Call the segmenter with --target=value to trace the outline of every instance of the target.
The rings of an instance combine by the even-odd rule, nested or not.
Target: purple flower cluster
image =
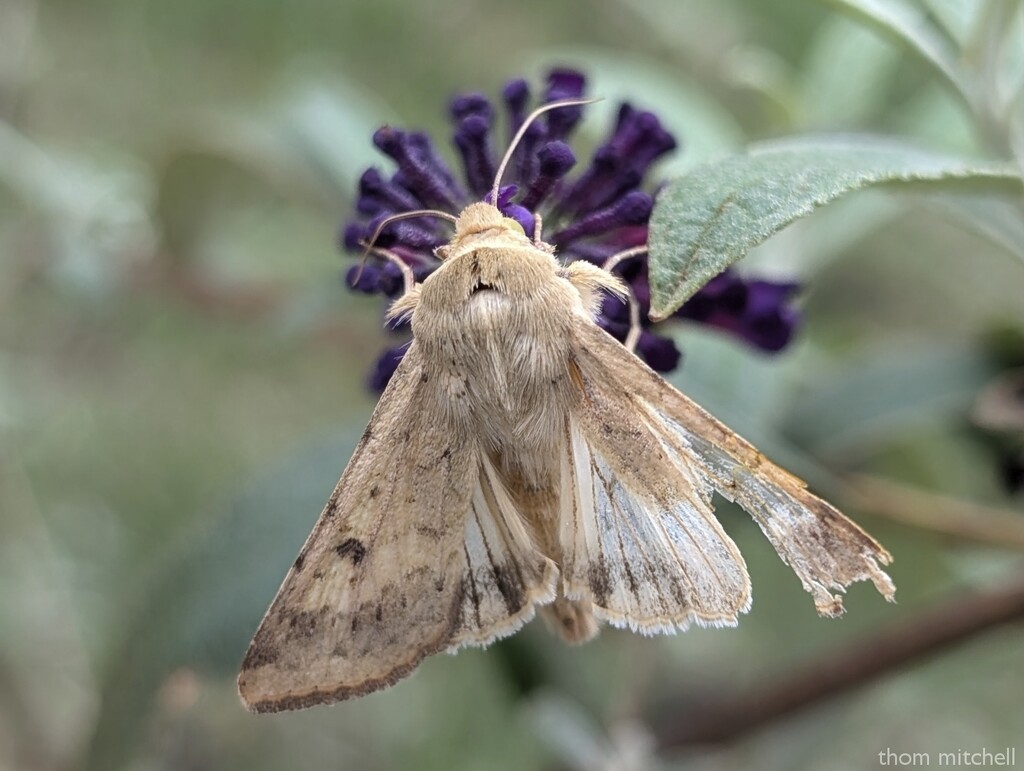
[[[641,188],[653,163],[676,147],[676,141],[654,114],[621,104],[613,130],[580,173],[570,176],[578,161],[567,141],[582,116],[582,105],[550,111],[529,126],[512,157],[496,205],[505,215],[516,219],[532,235],[536,214],[542,215],[543,240],[554,245],[563,262],[582,259],[601,265],[611,255],[646,243],[654,196]],[[496,148],[494,136],[502,117],[485,95],[471,94],[456,97],[448,108],[455,127],[453,140],[462,168],[458,177],[435,149],[427,134],[383,127],[374,134],[374,144],[398,166],[389,179],[372,167],[361,176],[356,207],[359,219],[343,228],[343,246],[357,255],[386,216],[429,207],[456,214],[471,201],[489,200],[499,157],[530,111],[531,97],[526,80],[513,80],[503,88],[504,138]],[[788,303],[797,289],[796,284],[743,279],[730,269],[712,280],[673,315],[725,330],[766,351],[778,351],[790,341],[800,316]],[[450,239],[450,222],[426,217],[391,222],[379,235],[375,244],[399,255],[421,281],[440,265],[432,251]],[[636,351],[655,370],[668,373],[679,364],[680,354],[671,338],[660,334],[648,318],[650,300],[646,256],[625,261],[617,271],[630,285],[640,305],[643,328]],[[355,290],[394,298],[403,291],[401,272],[391,263],[353,265],[346,273],[346,283]],[[582,97],[586,83],[582,73],[560,68],[551,72],[538,104]],[[614,297],[607,297],[597,323],[621,341],[629,331],[629,306]],[[374,389],[383,390],[408,346],[408,342],[385,351],[377,363],[369,382]]]

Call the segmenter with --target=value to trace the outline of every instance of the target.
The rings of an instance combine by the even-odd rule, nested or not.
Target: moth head
[[[462,211],[456,222],[455,240],[460,240],[469,236],[490,231],[496,233],[509,232],[519,236],[525,237],[525,232],[522,226],[514,219],[505,216],[493,204],[480,202],[471,204]]]
[[[491,203],[479,202],[468,205],[460,214],[455,223],[455,234],[450,244],[435,249],[435,255],[443,261],[453,254],[461,251],[459,247],[471,243],[478,243],[482,237],[492,238],[510,237],[514,240],[529,243],[522,225],[514,219],[505,216]]]

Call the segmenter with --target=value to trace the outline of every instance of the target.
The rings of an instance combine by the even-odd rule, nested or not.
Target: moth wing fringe
[[[536,590],[532,590],[528,593],[526,602],[521,610],[509,617],[505,623],[491,628],[480,634],[464,636],[444,651],[452,656],[464,648],[485,648],[500,640],[513,635],[534,618],[539,607],[550,604],[556,599],[559,582],[559,572],[554,563],[550,562],[541,583]]]

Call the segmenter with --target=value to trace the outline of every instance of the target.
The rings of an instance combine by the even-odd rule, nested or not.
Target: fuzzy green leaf
[[[944,191],[966,190],[1001,191],[1019,194],[1021,187],[1020,173],[1008,164],[988,163],[933,154],[897,142],[865,137],[831,139],[793,140],[754,147],[747,153],[700,166],[674,181],[660,193],[650,222],[649,251],[652,319],[665,319],[708,281],[786,225],[845,194],[866,187],[897,183],[939,183]]]
[[[957,62],[957,55],[951,40],[930,20],[924,10],[905,0],[823,0],[829,4],[835,6],[874,28],[883,34],[903,44],[929,63],[963,94],[968,94],[968,84]]]

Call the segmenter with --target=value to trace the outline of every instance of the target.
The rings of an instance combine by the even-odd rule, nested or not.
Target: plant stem
[[[721,744],[736,740],[801,710],[842,695],[907,666],[916,664],[957,643],[1004,624],[1024,621],[1024,572],[1002,587],[957,596],[913,619],[896,624],[859,643],[837,653],[830,652],[776,680],[743,692],[676,708],[656,729],[659,745],[665,749],[707,744]]]

